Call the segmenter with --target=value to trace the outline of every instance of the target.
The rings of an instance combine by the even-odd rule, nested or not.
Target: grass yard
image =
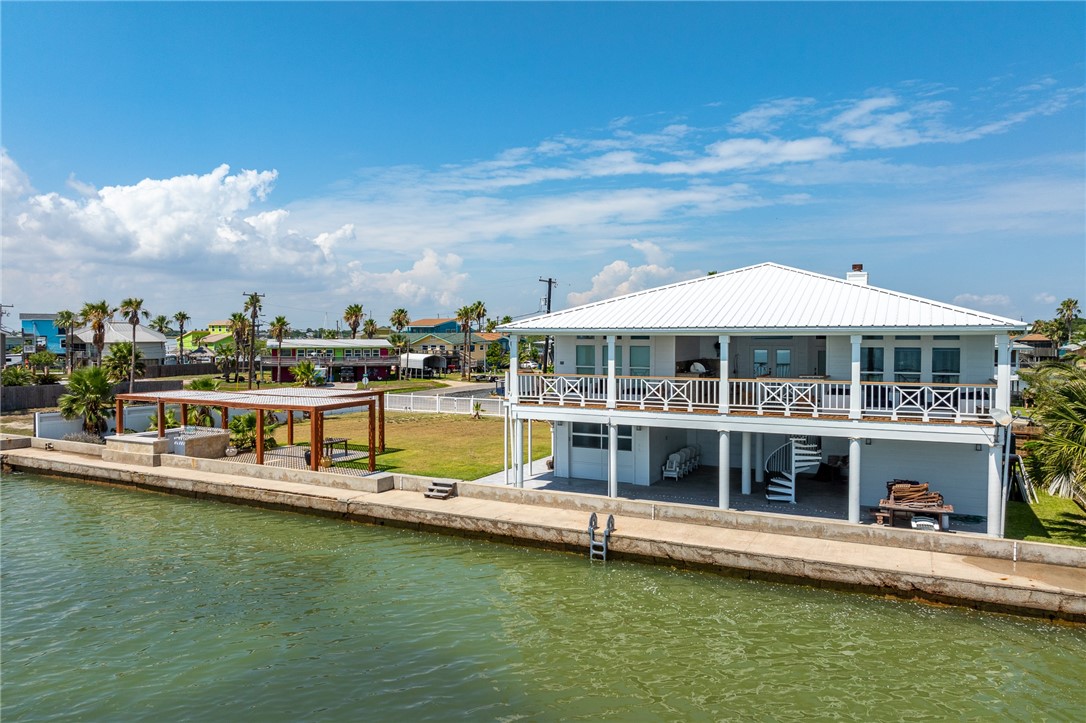
[[[1008,502],[1005,532],[1006,538],[1086,547],[1086,513],[1073,500],[1050,496],[1041,490],[1038,502],[1032,505],[1021,502]]]
[[[394,380],[370,381],[368,385],[364,389],[371,390],[380,390],[389,393],[408,393],[448,387],[450,385],[438,380],[405,379],[403,380]],[[359,383],[357,388],[362,389],[362,385]]]
[[[386,453],[377,455],[377,468],[382,471],[470,480],[502,471],[503,439],[502,419],[489,417],[474,420],[468,415],[430,414],[389,411],[386,415]],[[348,414],[325,417],[325,437],[347,437],[351,449],[365,450],[368,437],[368,414]],[[538,422],[533,425],[533,459],[540,459],[551,455],[549,424]],[[309,422],[295,422],[295,442],[306,442],[309,437]],[[282,444],[286,444],[286,427],[276,428],[275,439]],[[367,469],[367,461],[363,459],[355,462],[336,464]]]
[[[35,410],[31,410],[16,412],[6,412],[0,415],[0,433],[13,435],[32,436],[34,432],[34,415],[35,411],[57,411],[53,408],[51,409]]]

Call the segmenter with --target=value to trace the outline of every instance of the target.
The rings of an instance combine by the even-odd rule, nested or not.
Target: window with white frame
[[[940,383],[955,384],[960,382],[960,348],[940,348],[932,348],[932,383]]]
[[[596,373],[595,355],[596,345],[576,345],[576,359],[575,370],[578,375],[592,375]]]
[[[608,429],[606,425],[574,422],[571,428],[571,443],[573,447],[593,449],[609,449]],[[632,451],[632,425],[618,425],[617,432],[617,451]]]
[[[894,370],[896,382],[919,382],[921,373],[921,349],[917,347],[894,347]]]
[[[629,349],[629,367],[628,372],[630,376],[649,376],[651,372],[651,347],[646,345],[631,345]]]

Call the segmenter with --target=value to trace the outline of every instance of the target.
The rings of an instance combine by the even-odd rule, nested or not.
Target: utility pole
[[[8,332],[3,327],[3,317],[11,313],[5,310],[8,309],[13,308],[13,305],[0,303],[0,336],[3,340],[3,347],[4,356],[0,363],[0,368],[6,367],[6,337]]]
[[[251,390],[253,383],[253,377],[255,369],[255,344],[257,329],[257,321],[258,315],[261,309],[260,299],[264,298],[264,295],[257,292],[243,292],[243,296],[249,300],[250,312],[251,319],[250,332],[249,369],[247,384],[247,388]]]
[[[558,280],[549,278],[539,278],[539,281],[547,284],[546,311],[549,315],[551,311],[552,299],[552,291]],[[551,339],[550,335],[545,335],[545,342],[541,368],[542,373],[546,373],[550,354]]]

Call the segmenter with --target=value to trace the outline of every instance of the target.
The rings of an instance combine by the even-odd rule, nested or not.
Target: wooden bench
[[[875,513],[877,523],[886,524],[892,527],[897,513],[905,513],[911,517],[918,514],[934,517],[939,520],[940,529],[945,530],[949,528],[949,514],[953,512],[953,506],[946,504],[941,493],[929,491],[927,483],[895,480],[887,484],[889,494],[886,499],[880,500],[879,511]]]

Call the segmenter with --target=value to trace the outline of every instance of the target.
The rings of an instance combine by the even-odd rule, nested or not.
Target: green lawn
[[[448,387],[450,385],[438,380],[408,379],[402,380],[394,380],[372,381],[365,388],[369,390],[380,390],[389,393],[408,393]],[[357,388],[362,389],[361,383],[359,383]]]
[[[1062,544],[1086,547],[1086,513],[1071,499],[1054,497],[1040,491],[1038,502],[1031,505],[1020,502],[1008,502],[1005,537],[1009,539],[1014,539]]]
[[[502,419],[489,417],[474,420],[468,415],[430,414],[390,412],[386,414],[386,453],[377,455],[377,468],[382,471],[470,480],[502,471],[503,436]],[[325,437],[347,437],[351,449],[366,450],[368,414],[351,414],[325,417]],[[546,423],[538,422],[533,425],[533,459],[539,459],[550,455],[550,428]],[[309,438],[309,422],[295,423],[295,441],[301,443]],[[274,432],[277,443],[286,444],[286,428],[281,426]],[[368,469],[368,460],[362,460],[338,465]]]

